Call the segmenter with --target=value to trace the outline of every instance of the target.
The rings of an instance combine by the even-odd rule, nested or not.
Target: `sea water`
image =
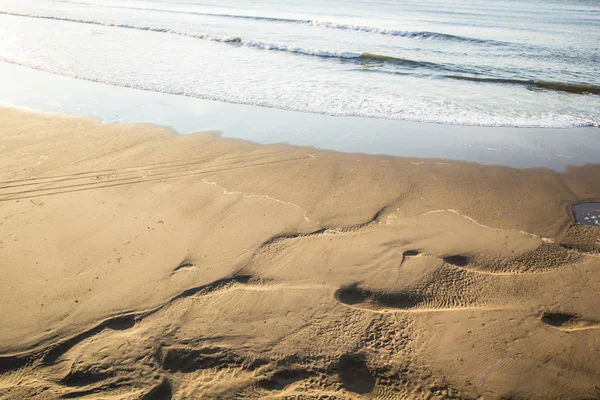
[[[258,1],[236,0],[0,0],[0,61],[60,75],[117,86],[225,102],[329,115],[424,122],[455,125],[559,128],[600,126],[600,2],[596,0],[381,0],[268,0]],[[4,74],[0,83],[12,78]]]

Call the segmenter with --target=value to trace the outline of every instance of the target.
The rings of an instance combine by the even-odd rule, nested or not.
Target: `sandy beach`
[[[167,128],[151,125],[104,124],[95,119],[0,107],[0,399],[42,398],[129,399],[240,399],[244,398],[395,399],[591,399],[600,397],[600,229],[575,223],[570,209],[573,203],[600,200],[600,165],[571,166],[561,173],[544,168],[519,169],[440,159],[417,159],[342,153],[287,145],[261,145],[211,134],[179,135]]]

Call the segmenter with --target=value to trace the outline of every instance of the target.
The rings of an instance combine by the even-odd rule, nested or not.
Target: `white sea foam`
[[[353,59],[361,57],[361,53],[348,52],[344,51],[329,51],[318,49],[305,48],[286,45],[241,39],[239,44],[246,46],[263,50],[280,51],[322,57],[334,58]]]
[[[6,62],[73,78],[118,86],[212,100],[297,111],[324,114],[340,117],[359,117],[404,120],[455,125],[564,128],[578,126],[600,126],[600,119],[583,119],[570,115],[536,115],[530,114],[525,116],[519,115],[489,114],[482,110],[475,110],[456,112],[456,107],[437,107],[432,113],[431,106],[419,99],[404,99],[401,104],[396,104],[401,111],[392,113],[388,112],[392,103],[387,104],[383,111],[378,103],[363,103],[361,108],[357,108],[352,96],[333,97],[327,102],[313,104],[310,97],[296,97],[284,102],[276,98],[272,100],[262,98],[254,92],[241,90],[231,91],[219,87],[214,90],[201,90],[208,88],[202,87],[183,91],[160,82],[151,83],[146,80],[135,81],[132,76],[110,79],[94,75],[86,71],[63,70],[31,62],[24,62],[0,56],[0,61]],[[379,99],[387,102],[391,100]]]

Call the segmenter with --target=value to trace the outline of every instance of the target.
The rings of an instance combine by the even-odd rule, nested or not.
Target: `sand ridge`
[[[96,120],[2,108],[0,112],[0,255],[2,311],[0,329],[0,398],[183,399],[194,398],[591,398],[600,397],[599,312],[597,292],[600,287],[600,232],[575,223],[569,210],[572,203],[600,199],[599,166],[570,167],[564,174],[545,169],[516,169],[446,160],[422,160],[340,153],[283,145],[266,146],[204,134],[179,136],[165,128],[148,125],[103,124]]]

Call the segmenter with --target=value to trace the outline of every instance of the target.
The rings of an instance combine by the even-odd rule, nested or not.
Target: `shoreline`
[[[303,148],[308,150],[368,157],[375,157],[412,160],[415,165],[420,164],[435,163],[439,165],[447,165],[452,162],[470,164],[488,167],[503,167],[518,170],[532,170],[539,169],[552,171],[562,175],[567,169],[600,164],[600,159],[596,162],[586,162],[582,164],[565,164],[562,169],[556,169],[546,165],[516,166],[502,163],[490,164],[458,158],[436,157],[410,157],[384,153],[375,153],[356,151],[348,151],[325,148],[309,145],[301,145],[283,141],[267,143],[231,136],[225,136],[223,131],[217,130],[202,130],[191,132],[180,132],[171,126],[148,122],[126,122],[105,120],[95,115],[83,115],[64,112],[46,111],[39,109],[5,103],[0,103],[0,110],[16,110],[33,115],[43,115],[56,118],[89,120],[98,125],[111,125],[150,126],[174,136],[195,136],[200,135],[213,136],[220,139],[260,146],[273,147],[281,146],[293,148]],[[505,129],[505,127],[486,127],[421,123],[423,122],[401,121],[403,122],[430,125],[438,125],[442,128],[452,128],[457,127],[491,129]],[[596,130],[596,127],[575,127],[571,128],[547,128],[553,130],[586,129]],[[600,199],[593,198],[591,199],[584,199],[578,202],[594,202]],[[356,118],[354,117],[343,117],[327,116],[335,119],[340,118]],[[515,127],[510,129],[532,129],[524,127]],[[298,112],[302,114],[315,115],[310,113]],[[276,112],[285,110],[270,109]],[[370,119],[355,117],[357,118],[369,121]]]
[[[600,162],[600,129],[592,127],[554,128],[535,128],[485,127],[421,123],[417,122],[330,116],[272,109],[254,106],[238,105],[112,86],[64,77],[0,62],[0,70],[15,78],[4,86],[0,98],[17,106],[23,105],[36,110],[97,117],[106,122],[140,123],[147,122],[170,127],[181,134],[203,131],[221,132],[223,136],[242,139],[264,144],[271,144],[286,141],[293,145],[315,147],[337,151],[424,158],[443,158],[468,161],[491,165],[507,165],[519,168],[523,167],[546,166],[561,172],[566,166]],[[24,82],[31,82],[33,87],[44,87],[41,92],[22,90]],[[65,87],[69,87],[69,96],[61,96]],[[293,130],[287,129],[290,124],[294,126]]]
[[[103,85],[121,89],[129,89],[149,93],[190,98],[205,102],[210,102],[228,104],[235,106],[241,106],[263,108],[285,112],[298,113],[338,118],[351,118],[371,120],[379,120],[396,121],[429,125],[458,126],[484,128],[537,129],[559,129],[592,128],[600,129],[600,124],[587,123],[578,125],[565,126],[511,125],[478,124],[442,122],[415,119],[393,118],[363,114],[325,113],[318,110],[306,110],[295,108],[281,108],[271,105],[265,105],[256,103],[227,100],[216,97],[202,97],[198,95],[185,94],[174,92],[154,90],[144,86],[129,86],[102,79],[93,79],[83,76],[67,74],[50,69],[45,69],[33,64],[21,63],[8,59],[0,59],[0,64],[30,70],[63,78]],[[600,94],[600,87],[591,84],[547,81],[535,79],[507,79],[505,83],[509,84],[514,82],[534,86],[538,90],[546,90],[594,97]],[[363,53],[349,59],[373,58],[377,59],[394,58],[370,53]],[[477,78],[461,77],[458,80],[477,82]]]
[[[595,390],[600,363],[588,353],[600,335],[600,315],[595,295],[600,287],[600,230],[575,224],[570,205],[600,199],[599,164],[567,167],[563,173],[540,167],[521,169],[456,161],[346,153],[283,144],[267,145],[205,133],[181,135],[167,128],[149,124],[102,123],[99,119],[57,115],[0,107],[0,273],[4,323],[0,328],[0,396],[74,395],[80,390],[109,395],[143,396],[162,389],[178,396],[227,397],[242,393],[246,398],[301,393],[311,396],[330,392],[336,398],[366,398],[377,395],[458,398],[517,396],[536,398],[552,396],[577,397]]]

